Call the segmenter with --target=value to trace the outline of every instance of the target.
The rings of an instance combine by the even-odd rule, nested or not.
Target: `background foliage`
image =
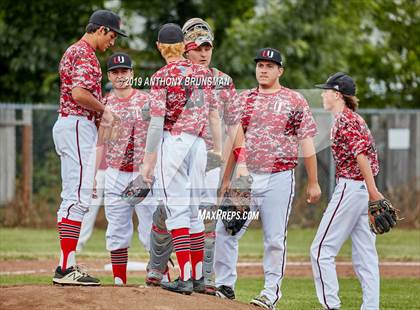
[[[105,53],[97,53],[105,73],[106,58],[113,52],[122,50],[134,57],[136,76],[148,77],[164,63],[155,47],[157,32],[160,25],[166,22],[175,22],[181,25],[189,18],[199,16],[211,23],[215,33],[215,43],[213,65],[232,76],[238,89],[255,87],[253,56],[258,48],[270,46],[280,50],[284,58],[285,70],[281,83],[291,88],[299,89],[312,88],[315,83],[323,82],[332,72],[346,71],[356,79],[361,107],[419,108],[420,90],[420,0],[355,0],[343,1],[321,0],[237,0],[223,1],[219,0],[113,1],[96,0],[38,1],[22,1],[2,0],[0,6],[0,102],[36,103],[41,102],[57,104],[59,94],[58,64],[66,48],[82,36],[89,17],[93,10],[106,7],[113,10],[123,16],[123,27],[131,36],[127,39],[118,39],[115,47]],[[51,124],[57,115],[51,111],[34,113],[34,200],[39,209],[53,207],[49,212],[53,219],[59,192],[57,181],[59,173],[59,162],[54,150],[51,134]],[[17,158],[18,165],[22,159]]]
[[[58,63],[65,49],[82,35],[89,16],[94,9],[108,7],[124,16],[125,28],[132,34],[128,40],[119,40],[113,50],[126,50],[136,59],[138,75],[150,74],[163,63],[155,48],[156,34],[160,25],[166,22],[176,22],[182,25],[188,18],[198,16],[205,19],[213,26],[215,33],[215,43],[214,64],[232,76],[238,87],[251,87],[255,85],[253,56],[257,49],[266,46],[278,48],[283,54],[287,71],[282,82],[293,88],[311,88],[313,84],[325,80],[331,73],[341,70],[349,73],[357,80],[362,106],[393,107],[418,107],[420,74],[420,2],[416,0],[357,0],[343,1],[321,0],[271,0],[267,1],[247,0],[217,1],[203,0],[131,1],[71,0],[60,2],[41,0],[36,2],[3,0],[0,9],[0,43],[3,47],[0,51],[0,101],[56,102],[58,95]],[[141,42],[140,47],[130,48],[130,42]],[[104,55],[98,53],[103,64],[110,51]]]

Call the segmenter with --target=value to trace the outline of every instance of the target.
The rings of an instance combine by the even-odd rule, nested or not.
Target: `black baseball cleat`
[[[193,292],[193,280],[191,279],[184,281],[179,278],[172,282],[164,282],[160,284],[163,289],[178,293],[187,295],[191,295]]]
[[[201,293],[204,294],[206,293],[206,289],[204,281],[204,277],[203,277],[198,280],[193,280],[193,291],[197,293]]]
[[[73,266],[68,268],[63,272],[60,265],[56,269],[55,274],[53,278],[53,283],[56,284],[64,285],[87,286],[100,286],[100,281],[81,270],[79,266]]]
[[[231,287],[223,285],[217,288],[216,293],[215,293],[217,297],[233,300],[235,299],[235,295],[234,291]]]

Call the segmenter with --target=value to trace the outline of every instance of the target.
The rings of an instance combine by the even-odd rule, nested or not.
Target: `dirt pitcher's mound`
[[[189,296],[169,292],[159,288],[150,288],[139,286],[117,287],[112,286],[90,287],[80,287],[36,285],[25,285],[23,286],[6,286],[0,287],[0,309],[85,309],[109,309],[138,310],[142,309],[153,310],[211,310],[215,309],[222,310],[233,310],[248,309],[255,310],[255,307],[235,301],[225,300],[211,296],[200,294],[193,294]]]

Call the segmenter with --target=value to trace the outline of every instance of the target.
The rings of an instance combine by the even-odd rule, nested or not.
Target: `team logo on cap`
[[[264,57],[269,58],[273,58],[274,54],[274,51],[270,50],[265,50],[263,51],[262,51],[261,55]]]
[[[113,60],[115,64],[117,64],[124,63],[125,61],[125,60],[124,56],[120,55],[115,57],[114,58]]]

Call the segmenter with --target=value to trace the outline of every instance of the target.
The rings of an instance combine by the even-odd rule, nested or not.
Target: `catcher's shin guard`
[[[206,219],[204,220],[205,230],[204,258],[203,265],[203,269],[204,283],[206,287],[206,293],[211,294],[215,294],[215,286],[213,278],[213,267],[214,257],[215,237],[216,219],[211,216],[206,216]],[[205,205],[201,205],[200,209],[205,212],[210,212],[211,214],[215,214],[217,210],[217,206],[212,204]]]
[[[171,234],[167,231],[165,223],[166,218],[166,214],[165,209],[163,205],[159,205],[153,215],[153,222],[150,241],[150,259],[148,265],[148,272],[146,282],[149,285],[159,285],[165,272],[167,268],[169,259],[173,249],[172,242],[172,238]]]

